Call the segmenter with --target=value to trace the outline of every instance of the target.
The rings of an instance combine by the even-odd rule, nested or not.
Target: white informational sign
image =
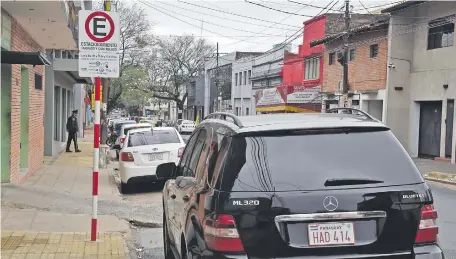
[[[79,77],[97,77],[114,78],[119,77],[119,55],[115,54],[98,53],[90,52],[80,52],[79,55]]]
[[[273,105],[282,104],[286,103],[279,91],[276,87],[273,88],[265,89],[258,92],[257,93],[259,97],[256,106]]]
[[[79,77],[96,77],[115,78],[119,77],[119,61],[120,41],[120,27],[119,14],[115,12],[96,11],[88,10],[81,10],[78,15],[79,23]]]
[[[318,97],[320,96],[321,92],[321,86],[310,87],[298,86],[294,86],[293,88],[293,92],[287,94],[287,103],[291,103],[300,104],[310,103],[321,102]]]

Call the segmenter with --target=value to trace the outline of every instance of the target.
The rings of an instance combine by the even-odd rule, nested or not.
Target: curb
[[[428,172],[423,175],[426,180],[452,185],[456,185],[456,174],[452,174],[439,172]]]
[[[150,228],[162,228],[162,223],[160,222],[149,222],[133,219],[124,219],[127,220],[129,224],[135,227]]]

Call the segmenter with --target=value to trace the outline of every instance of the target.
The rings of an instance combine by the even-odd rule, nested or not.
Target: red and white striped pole
[[[97,237],[97,217],[98,195],[98,184],[99,162],[99,155],[100,133],[100,99],[101,91],[100,93],[101,85],[101,81],[100,77],[95,77],[95,103],[94,134],[94,143],[93,166],[93,186],[92,191],[93,199],[92,210],[91,233],[91,241],[96,241]]]

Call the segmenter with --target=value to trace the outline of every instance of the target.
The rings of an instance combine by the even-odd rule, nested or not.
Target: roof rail
[[[231,118],[232,119],[234,124],[239,127],[243,127],[242,123],[238,117],[238,116],[235,115],[231,113],[223,112],[214,112],[205,117],[204,120],[209,119],[218,119],[227,121],[227,117]]]
[[[346,111],[342,113],[353,114],[359,113],[362,115],[363,115],[369,119],[373,121],[379,122],[378,121],[380,120],[378,120],[369,114],[361,110],[355,108],[343,107],[340,107],[336,108],[332,108],[327,110],[326,113],[336,113],[339,111]]]

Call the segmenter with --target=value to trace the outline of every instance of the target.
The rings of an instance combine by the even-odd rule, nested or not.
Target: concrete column
[[[62,92],[63,90],[61,86],[60,85],[57,89],[56,95],[58,95],[59,101],[57,109],[56,119],[57,123],[57,141],[61,142],[62,141],[62,137],[61,133],[62,125],[64,122],[62,120],[62,111],[63,113],[62,104],[63,100],[62,99]]]
[[[443,97],[442,104],[441,125],[441,130],[440,149],[440,156],[441,158],[445,158],[445,154],[446,136],[446,125],[447,109],[447,99]]]
[[[451,162],[451,163],[454,164],[455,164],[456,158],[456,105],[454,105],[453,122],[453,126],[452,131],[453,129],[452,144]]]
[[[54,150],[53,152],[54,146],[53,144],[54,140],[54,124],[55,116],[54,112],[55,98],[54,93],[55,95],[55,88],[54,75],[53,64],[44,67],[45,72],[45,98],[44,105],[45,103],[44,120],[44,156],[54,156]],[[48,60],[52,60],[52,53],[48,51]]]

